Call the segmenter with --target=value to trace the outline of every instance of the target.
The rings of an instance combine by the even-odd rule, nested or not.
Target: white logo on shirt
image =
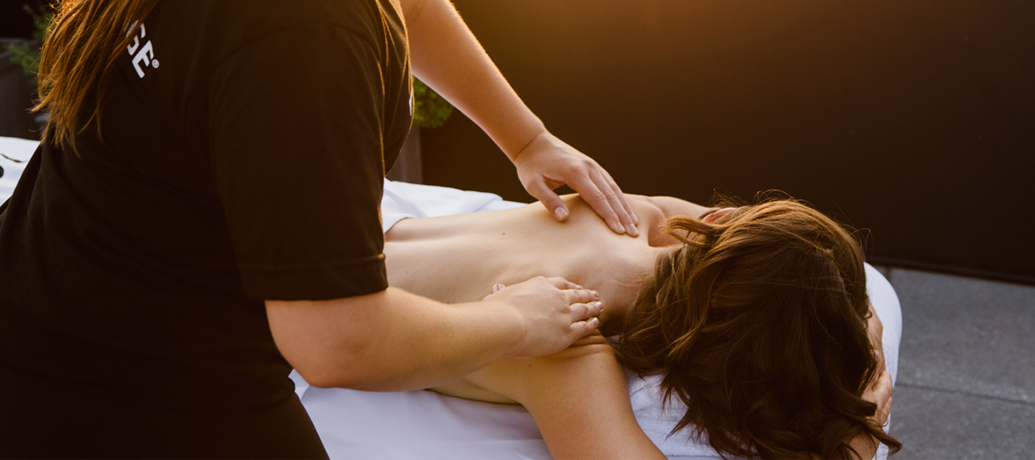
[[[140,42],[146,35],[146,30],[144,24],[140,24],[140,35],[133,38],[133,42],[126,47],[128,52],[132,57],[132,64],[138,75],[142,79],[145,75],[143,67],[148,66],[157,69],[159,66],[159,62],[155,57],[152,42],[149,40],[141,46]]]

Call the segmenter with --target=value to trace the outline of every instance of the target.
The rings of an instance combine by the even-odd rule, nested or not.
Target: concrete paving
[[[972,459],[1035,459],[1035,305],[1035,287],[952,276],[883,266],[884,271],[899,295],[902,307],[903,325],[898,381],[895,389],[891,431],[905,447],[895,459],[967,458]]]

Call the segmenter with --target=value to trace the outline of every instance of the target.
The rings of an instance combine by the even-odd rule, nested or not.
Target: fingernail
[[[630,225],[627,230],[627,231],[630,235],[635,237],[639,235],[638,228],[634,225]]]
[[[498,283],[493,286],[493,291],[494,293],[500,291],[498,290],[502,290],[505,286],[499,283]]]
[[[625,230],[620,223],[615,223],[611,225],[612,230],[616,232],[616,233],[623,234],[625,233]]]
[[[633,219],[634,224],[638,225],[640,223],[638,217],[634,214],[636,213],[630,213],[631,215],[632,221]]]
[[[599,301],[597,301],[593,303],[593,306],[602,311],[603,310],[603,306],[601,302]]]
[[[599,299],[600,297],[598,292],[594,290],[595,291],[591,291],[591,296],[595,299]]]
[[[591,327],[596,328],[599,324],[599,320],[597,317],[593,317],[587,322],[589,323]]]
[[[556,218],[556,219],[561,220],[565,219],[568,215],[568,210],[562,207],[560,207],[555,209],[553,213]]]

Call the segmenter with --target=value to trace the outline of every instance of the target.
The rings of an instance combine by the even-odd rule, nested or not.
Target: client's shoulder
[[[711,209],[711,208],[694,203],[678,198],[667,196],[639,196],[644,204],[641,206],[649,206],[660,211],[665,219],[675,216],[688,216],[698,218],[703,214]]]
[[[711,209],[679,198],[664,196],[627,195],[627,199],[640,221],[639,227],[641,234],[646,234],[650,245],[656,247],[670,246],[679,242],[661,231],[661,226],[668,218],[676,216],[688,216],[697,218]]]
[[[711,209],[682,199],[666,196],[649,196],[630,194],[625,194],[627,201],[640,222],[639,227],[640,232],[650,235],[656,234],[661,224],[667,219],[674,216],[689,216],[697,218]],[[578,194],[569,194],[561,197],[571,210],[574,220],[581,220],[583,214],[587,216],[596,214]]]

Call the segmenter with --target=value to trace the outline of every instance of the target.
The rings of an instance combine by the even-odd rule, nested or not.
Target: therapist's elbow
[[[274,341],[281,354],[309,384],[318,387],[339,387],[364,390],[375,390],[383,388],[386,381],[391,379],[379,357],[375,341],[377,336],[376,328],[364,323],[363,318],[343,318],[339,306],[330,301],[311,302],[301,301],[267,301],[266,305],[270,328]]]
[[[280,351],[285,358],[310,385],[323,388],[339,387],[359,390],[374,391],[382,389],[387,378],[376,364],[374,359],[362,351],[363,347],[357,346],[324,351],[300,356],[296,353]]]

